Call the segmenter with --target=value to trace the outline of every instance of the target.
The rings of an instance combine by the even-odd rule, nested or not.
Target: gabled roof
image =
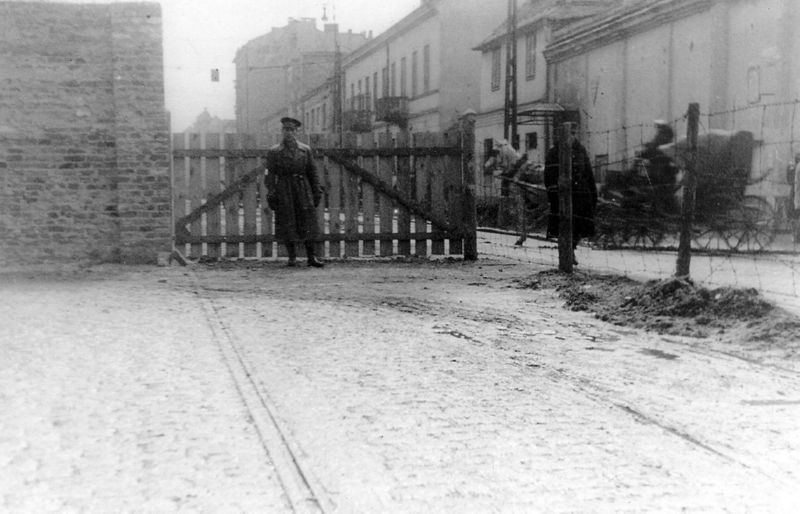
[[[577,22],[555,32],[550,44],[544,53],[548,62],[558,61],[583,52],[588,48],[606,44],[626,38],[633,34],[647,30],[708,9],[715,0],[627,0],[621,6],[608,10],[597,16]]]
[[[590,17],[619,4],[621,0],[529,0],[517,9],[517,31],[522,31],[544,21],[552,21],[565,23]],[[508,19],[499,26],[483,41],[473,49],[481,51],[494,47],[503,42],[508,32]]]

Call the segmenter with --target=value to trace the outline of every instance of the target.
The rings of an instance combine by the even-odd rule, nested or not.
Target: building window
[[[391,64],[391,68],[390,89],[390,96],[394,97],[396,94],[396,62],[392,62]]]
[[[428,93],[430,90],[430,45],[425,45],[423,49],[423,93]]]
[[[381,76],[382,84],[382,97],[388,97],[389,95],[388,67],[384,67],[382,70],[382,78]]]
[[[402,57],[400,63],[400,96],[407,97],[407,93],[406,82],[407,81],[406,74],[407,76],[406,69],[406,57]]]
[[[355,109],[355,102],[356,98],[355,93],[355,87],[353,83],[351,83],[351,89],[350,93],[351,103],[351,109]]]
[[[534,80],[536,73],[536,33],[530,33],[526,35],[525,46],[525,72],[526,80]]]
[[[530,132],[525,134],[526,148],[528,150],[533,150],[538,148],[538,133],[534,132]]]
[[[491,90],[495,91],[499,90],[500,86],[501,74],[501,49],[502,48],[498,47],[494,49],[493,48],[491,58],[492,59],[491,66]]]
[[[417,86],[418,80],[418,54],[416,50],[412,54],[412,59],[411,82],[411,93],[412,97],[417,96],[418,92]]]
[[[322,119],[322,127],[321,127],[323,132],[327,130],[327,126],[328,122],[327,117],[327,104],[323,104],[321,110],[322,108],[322,115],[321,113]]]

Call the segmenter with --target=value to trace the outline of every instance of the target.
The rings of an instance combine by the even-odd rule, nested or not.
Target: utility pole
[[[332,92],[333,100],[333,131],[340,147],[342,143],[343,131],[343,107],[342,94],[343,90],[342,83],[342,65],[341,52],[338,35],[339,31],[338,25],[335,18],[335,6],[334,9],[333,20],[334,28],[334,41],[335,49],[334,72]],[[322,21],[326,23],[327,19],[326,5],[324,5]]]
[[[508,10],[507,29],[506,50],[507,56],[505,90],[504,125],[504,137],[515,149],[519,150],[519,144],[517,130],[517,46],[516,38],[517,14],[516,0],[508,0]]]

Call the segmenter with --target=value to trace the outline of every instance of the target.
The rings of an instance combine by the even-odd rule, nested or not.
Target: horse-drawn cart
[[[693,223],[693,242],[698,248],[760,251],[773,241],[776,216],[775,211],[767,201],[759,196],[748,194],[748,188],[765,178],[751,178],[751,166],[754,144],[752,134],[744,131],[733,133],[725,131],[713,130],[698,138],[695,167],[696,187]],[[655,172],[653,162],[638,160],[631,170],[607,172],[607,180],[601,191],[596,220],[598,244],[605,248],[629,246],[648,247],[657,246],[670,237],[676,238],[681,224],[681,203],[686,169],[689,164],[690,155],[687,143],[685,139],[658,148],[672,165],[672,172]]]

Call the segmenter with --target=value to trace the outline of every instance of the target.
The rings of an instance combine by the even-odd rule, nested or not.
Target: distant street
[[[0,274],[0,317],[5,320],[0,350],[0,506],[3,512],[596,512],[600,511],[795,512],[800,499],[800,361],[764,359],[678,337],[661,337],[605,324],[584,313],[566,312],[552,292],[517,288],[515,281],[543,268],[506,260],[482,260],[475,263],[330,263],[325,269],[287,268],[278,263],[186,268],[99,267],[73,275]]]

